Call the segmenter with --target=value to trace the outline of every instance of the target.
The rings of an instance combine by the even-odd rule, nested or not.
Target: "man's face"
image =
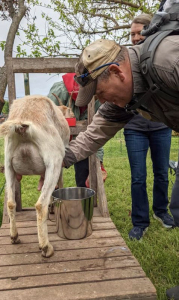
[[[120,68],[120,67],[112,65],[114,66],[114,69],[111,65],[112,72],[110,72],[110,76],[106,79],[100,80],[97,84],[96,94],[97,100],[98,98],[101,103],[107,102],[112,103],[120,107],[125,107],[125,105],[131,101],[133,90],[132,80],[132,76],[130,68],[127,67],[124,73],[123,72]]]
[[[133,45],[135,45],[140,41],[144,40],[145,37],[141,35],[141,31],[143,30],[144,25],[139,23],[133,23],[131,27],[131,40]]]

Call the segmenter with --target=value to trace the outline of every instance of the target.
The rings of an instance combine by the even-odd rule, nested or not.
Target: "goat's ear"
[[[66,114],[67,116],[67,112],[68,108],[66,106],[62,105],[63,106],[59,106],[60,109],[65,117],[67,117]]]

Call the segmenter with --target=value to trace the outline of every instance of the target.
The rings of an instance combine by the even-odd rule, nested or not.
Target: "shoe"
[[[177,286],[172,288],[171,288],[166,291],[166,296],[167,294],[168,299],[175,300],[179,300],[179,286]]]
[[[157,220],[162,223],[163,227],[168,228],[176,227],[175,226],[175,224],[173,219],[172,216],[171,216],[167,213],[165,213],[159,216],[156,216],[154,213],[153,217]]]
[[[134,226],[129,233],[129,238],[131,239],[135,239],[140,240],[144,235],[148,229],[148,227],[140,227]]]

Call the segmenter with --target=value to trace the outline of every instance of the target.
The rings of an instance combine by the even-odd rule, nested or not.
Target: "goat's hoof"
[[[46,257],[51,257],[54,253],[53,246],[49,243],[48,245],[42,248],[41,247],[42,252],[42,256],[48,258]]]
[[[16,235],[17,236],[12,237],[11,235],[11,243],[14,244],[19,244],[21,242],[18,236],[18,232]]]

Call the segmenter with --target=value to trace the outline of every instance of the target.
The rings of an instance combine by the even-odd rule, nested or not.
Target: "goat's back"
[[[25,96],[25,97],[14,100],[11,106],[9,116],[7,120],[0,127],[0,134],[5,136],[11,133],[18,132],[18,128],[27,126],[32,125],[36,127],[41,131],[42,130],[49,134],[53,135],[55,130],[57,130],[65,146],[68,144],[70,133],[68,124],[63,115],[59,107],[54,104],[50,99],[44,96],[38,95]],[[22,133],[23,133],[23,128],[21,129]]]

